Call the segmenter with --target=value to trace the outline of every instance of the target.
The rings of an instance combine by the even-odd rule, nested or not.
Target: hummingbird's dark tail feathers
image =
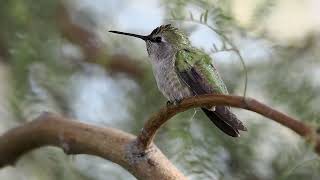
[[[217,106],[214,111],[203,108],[202,109],[204,112],[208,117],[220,130],[229,135],[233,137],[240,137],[239,130],[243,131],[247,131],[247,129],[242,123],[230,110],[230,108],[223,106]]]

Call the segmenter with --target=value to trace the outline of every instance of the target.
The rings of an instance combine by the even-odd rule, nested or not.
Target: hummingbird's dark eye
[[[155,37],[154,42],[158,43],[162,42],[162,38],[158,36],[159,37]]]

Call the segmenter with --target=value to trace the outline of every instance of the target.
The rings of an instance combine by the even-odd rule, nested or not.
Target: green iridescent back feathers
[[[151,33],[152,36],[156,36],[161,33],[165,38],[165,40],[169,42],[177,51],[175,58],[175,65],[178,72],[189,71],[193,68],[197,70],[203,80],[201,81],[207,85],[205,85],[207,89],[206,92],[209,93],[215,93],[228,94],[227,89],[215,68],[212,64],[210,56],[205,53],[201,50],[194,48],[191,44],[187,36],[183,32],[169,24],[167,25],[163,25],[154,29]]]
[[[176,55],[175,63],[177,71],[180,72],[187,71],[191,71],[191,69],[200,75],[199,80],[197,81],[201,81],[203,87],[206,88],[205,92],[208,93],[229,94],[228,93],[227,89],[223,81],[215,68],[212,64],[210,56],[206,54],[200,50],[193,48],[189,48],[187,49],[183,49],[178,51]]]

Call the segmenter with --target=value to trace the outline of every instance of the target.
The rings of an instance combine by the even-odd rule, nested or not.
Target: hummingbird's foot
[[[166,102],[167,107],[173,105],[175,103],[169,100]]]
[[[168,106],[175,105],[179,105],[182,100],[183,99],[177,99],[173,101],[168,100],[170,101],[167,101],[166,105]]]
[[[182,100],[183,99],[177,99],[173,101],[167,101],[167,106],[170,106],[175,105],[176,106],[180,104]]]
[[[173,102],[174,104],[175,105],[179,105],[182,101],[184,99],[177,99]]]

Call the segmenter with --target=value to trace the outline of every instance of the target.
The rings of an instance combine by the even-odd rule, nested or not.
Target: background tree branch
[[[35,120],[20,127],[15,128],[0,136],[0,167],[14,164],[19,157],[33,149],[49,145],[62,148],[66,154],[86,154],[95,155],[106,159],[118,164],[130,172],[139,179],[186,179],[179,170],[176,169],[171,163],[152,142],[157,130],[168,120],[176,114],[191,108],[222,105],[226,105],[249,110],[258,113],[275,121],[289,128],[308,140],[316,143],[315,150],[320,155],[320,139],[315,129],[253,99],[238,96],[220,95],[201,95],[203,96],[192,97],[184,99],[179,105],[172,105],[163,108],[158,112],[152,115],[137,138],[130,134],[111,128],[102,128],[78,122],[59,116],[45,113]]]
[[[75,44],[80,46],[85,56],[84,60],[90,63],[94,63],[99,64],[106,68],[106,69],[112,73],[116,73],[118,72],[126,74],[131,78],[135,80],[140,80],[143,78],[145,70],[141,65],[137,65],[138,61],[129,57],[125,55],[108,55],[107,50],[105,43],[104,45],[96,34],[88,30],[73,22],[65,6],[61,2],[57,9],[57,21],[58,27],[60,31],[64,38]],[[0,53],[1,51],[1,43],[0,45]]]

